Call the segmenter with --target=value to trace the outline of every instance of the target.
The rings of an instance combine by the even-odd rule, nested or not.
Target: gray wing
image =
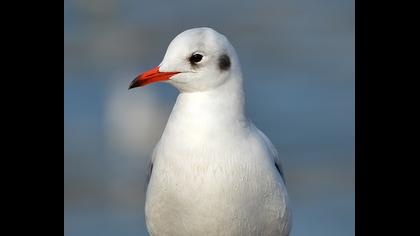
[[[156,152],[159,142],[155,147],[152,153],[151,158],[149,162],[147,175],[146,179],[146,183],[145,186],[147,190],[148,184],[149,184],[153,169],[153,163],[155,159],[156,155]]]
[[[285,183],[285,179],[282,166],[280,159],[280,158],[276,149],[272,143],[265,134],[256,127],[254,125],[255,130],[257,130],[260,135],[264,141],[264,142],[272,154],[274,161],[275,166],[282,178]]]
[[[286,185],[286,183],[281,163],[280,158],[276,149],[272,143],[264,133],[254,126],[255,129],[260,136],[271,153],[273,158],[274,164],[280,175],[282,179],[284,184]],[[292,213],[289,204],[286,204],[286,210],[285,212],[286,216],[282,216],[286,219],[286,223],[284,226],[283,230],[282,235],[289,236],[290,234],[292,223]]]
[[[153,160],[150,160],[149,165],[147,176],[146,181],[146,189],[148,185],[149,184],[151,175],[153,170]]]

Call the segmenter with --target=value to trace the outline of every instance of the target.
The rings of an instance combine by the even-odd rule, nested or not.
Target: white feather
[[[244,96],[239,62],[233,48],[224,36],[208,28],[199,28],[187,31],[177,36],[171,44],[161,65],[164,71],[191,71],[177,75],[169,82],[181,91],[160,140],[153,153],[153,169],[148,187],[146,199],[146,219],[148,229],[151,235],[159,236],[166,235],[269,235],[285,236],[289,234],[291,218],[289,202],[285,185],[276,165],[280,166],[279,158],[276,150],[268,138],[245,117],[244,106]],[[192,72],[183,58],[196,49],[203,51],[209,59],[202,65],[202,69],[197,69]],[[216,58],[219,53],[228,53],[232,61],[231,69],[224,72],[218,71],[211,60]]]

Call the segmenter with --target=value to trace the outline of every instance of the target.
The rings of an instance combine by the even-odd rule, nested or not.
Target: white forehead
[[[168,47],[165,57],[176,57],[188,55],[196,51],[200,51],[206,54],[217,54],[230,51],[231,46],[225,36],[210,28],[203,27],[201,28],[195,28],[187,30],[181,33],[174,38]]]

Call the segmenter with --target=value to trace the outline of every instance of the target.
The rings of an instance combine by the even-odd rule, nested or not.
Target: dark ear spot
[[[218,65],[219,65],[220,70],[224,71],[229,69],[231,64],[229,56],[225,54],[224,54],[220,56]]]

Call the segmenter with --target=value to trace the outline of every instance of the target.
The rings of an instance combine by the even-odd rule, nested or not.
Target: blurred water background
[[[147,235],[143,213],[145,181],[148,158],[164,127],[178,92],[167,84],[154,84],[143,88],[127,91],[128,85],[137,74],[159,64],[171,39],[185,29],[201,26],[209,26],[226,35],[238,52],[243,69],[247,99],[247,110],[250,117],[271,139],[281,154],[293,209],[293,236],[354,236],[355,191],[354,186],[354,91],[354,33],[354,2],[349,0],[331,0],[237,1],[215,0],[211,1],[161,0],[154,1],[118,0],[68,0],[64,2],[65,99],[64,121],[65,127],[64,178],[65,190],[65,236],[121,235],[128,236]]]

